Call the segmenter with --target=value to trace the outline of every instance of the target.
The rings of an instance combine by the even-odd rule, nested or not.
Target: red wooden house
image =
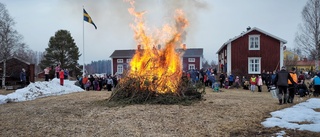
[[[135,50],[133,49],[131,50],[115,50],[110,57],[111,59],[111,73],[113,74],[118,73],[116,74],[121,74],[130,67],[130,63],[131,59],[134,55],[135,54]],[[190,48],[185,50],[183,55],[181,59],[182,64],[183,68],[181,68],[185,71],[193,69],[198,69],[202,68],[203,53],[203,49],[201,48]]]
[[[256,28],[247,28],[247,31],[225,42],[217,52],[218,56],[219,66],[220,64],[219,71],[224,73],[231,74],[229,73],[240,75],[261,74],[263,70],[267,71],[271,71],[271,72],[280,68],[283,66],[283,48],[287,41],[269,33],[260,29],[255,27]]]

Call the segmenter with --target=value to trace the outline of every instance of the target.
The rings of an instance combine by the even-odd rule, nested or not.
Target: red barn
[[[131,59],[134,55],[135,54],[135,50],[131,49],[133,50],[115,50],[110,57],[111,58],[112,66],[111,73],[114,74],[116,73],[121,74],[130,67],[130,63]],[[203,49],[201,48],[190,48],[185,50],[183,55],[181,59],[182,64],[183,68],[181,68],[185,71],[192,69],[201,69],[202,67],[203,53]]]
[[[219,65],[219,71],[230,74],[230,73],[240,75],[261,74],[263,70],[270,71],[270,72],[279,69],[283,64],[283,48],[287,41],[269,33],[260,29],[255,27],[256,28],[248,28],[246,32],[242,33],[242,34],[231,39],[224,43],[218,51],[217,50]]]

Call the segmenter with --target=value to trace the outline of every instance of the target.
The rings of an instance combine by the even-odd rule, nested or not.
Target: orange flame
[[[136,41],[141,49],[137,49],[135,54],[130,63],[131,68],[128,73],[128,77],[136,77],[143,81],[140,82],[142,83],[139,88],[146,89],[160,93],[176,92],[177,88],[179,85],[182,73],[181,53],[176,49],[182,46],[181,39],[185,32],[185,28],[188,26],[188,22],[184,15],[182,10],[176,10],[175,19],[175,25],[171,26],[167,24],[163,26],[161,30],[154,31],[155,35],[147,34],[147,29],[143,19],[143,15],[147,12],[136,12],[135,9],[133,0],[126,0],[131,4],[131,8],[128,9],[129,13],[135,17],[135,25],[130,25],[134,31],[135,35],[134,37]],[[160,45],[164,45],[164,47],[160,49]]]

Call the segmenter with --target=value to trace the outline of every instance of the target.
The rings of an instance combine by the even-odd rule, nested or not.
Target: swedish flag
[[[88,21],[87,22],[92,24],[92,26],[93,24],[96,30],[97,28],[96,26],[89,15],[84,8],[83,10],[84,14],[83,12],[84,16],[84,21]]]

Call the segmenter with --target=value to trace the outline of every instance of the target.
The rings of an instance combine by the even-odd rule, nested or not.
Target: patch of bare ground
[[[320,108],[316,108],[318,109],[314,109],[314,111],[319,112],[320,112]]]
[[[42,98],[31,101],[4,104],[0,105],[0,136],[75,136],[79,137],[94,136],[112,137],[135,136],[159,136],[195,137],[210,136],[214,137],[219,136],[275,136],[275,133],[284,130],[288,136],[320,136],[320,133],[295,130],[289,130],[276,127],[274,128],[265,128],[260,123],[270,116],[270,112],[292,106],[292,104],[278,105],[278,101],[272,98],[270,93],[266,91],[252,93],[248,90],[236,89],[224,89],[223,92],[213,92],[211,88],[207,88],[202,101],[187,106],[181,105],[152,105],[148,104],[142,105],[132,105],[117,107],[108,107],[104,102],[111,94],[111,92],[103,91],[94,91],[75,93],[65,95]]]

